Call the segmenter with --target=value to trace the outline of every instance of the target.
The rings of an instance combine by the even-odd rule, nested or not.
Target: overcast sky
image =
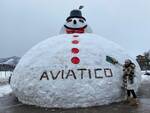
[[[21,56],[28,50],[33,46],[39,42],[47,38],[58,34],[60,29],[65,21],[66,17],[68,17],[71,10],[80,6],[78,5],[83,5],[86,7],[82,11],[84,16],[86,17],[87,21],[92,28],[95,33],[115,42],[119,44],[128,51],[131,56],[133,57],[150,49],[150,0],[0,0],[0,57],[7,57],[16,55],[17,56]]]

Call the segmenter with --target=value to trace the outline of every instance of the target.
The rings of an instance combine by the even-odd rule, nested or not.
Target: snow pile
[[[142,83],[149,82],[150,82],[150,75],[146,75],[146,73],[150,73],[150,70],[146,70],[148,71],[141,71],[141,75],[142,73],[141,78],[142,78],[141,81]]]
[[[2,97],[11,93],[12,91],[11,87],[9,86],[11,85],[2,85],[4,86],[0,86],[0,97]]]
[[[118,65],[112,65],[106,61],[106,55],[111,56],[117,59],[122,64],[126,58],[130,58],[128,54],[118,45],[99,36],[92,34],[65,34],[53,37],[52,37],[38,44],[30,50],[24,55],[15,69],[14,74],[11,80],[11,86],[15,94],[22,103],[40,106],[45,107],[60,107],[58,108],[83,107],[101,105],[107,104],[120,101],[124,99],[123,92],[121,88],[122,82],[122,67]],[[137,81],[135,89],[139,88],[140,80],[140,69],[136,61],[132,61],[136,64],[136,77]],[[80,60],[80,64],[72,64],[71,59],[76,55]],[[71,48],[77,48],[80,50],[78,54],[71,53]],[[77,40],[80,42],[77,44],[72,44],[72,40]]]
[[[146,70],[148,71],[141,71],[142,75],[147,74],[145,73],[150,73],[150,70]]]
[[[142,75],[142,83],[149,82],[150,82],[150,75]]]

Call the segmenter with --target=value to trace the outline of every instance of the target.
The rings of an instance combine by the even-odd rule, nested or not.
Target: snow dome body
[[[22,103],[44,107],[56,107],[60,108],[81,107],[94,106],[106,104],[123,100],[124,98],[123,90],[121,89],[122,81],[122,67],[118,65],[109,64],[106,60],[106,56],[111,56],[117,59],[120,63],[124,63],[125,58],[130,58],[126,52],[118,45],[99,36],[92,34],[84,33],[86,34],[65,34],[52,37],[40,43],[35,46],[24,55],[17,66],[11,79],[11,86],[15,94]],[[136,61],[132,61],[136,64],[136,80],[135,89],[137,89],[140,83],[140,70],[138,65]]]

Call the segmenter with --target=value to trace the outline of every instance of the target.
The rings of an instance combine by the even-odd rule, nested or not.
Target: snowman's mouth
[[[88,26],[86,24],[84,27],[80,28],[71,28],[65,25],[63,26],[66,28],[66,32],[69,34],[76,33],[84,33],[85,32],[85,28]]]
[[[73,30],[74,30],[84,29],[88,26],[86,25],[82,27],[76,28],[69,27],[66,25],[64,25],[65,28]]]

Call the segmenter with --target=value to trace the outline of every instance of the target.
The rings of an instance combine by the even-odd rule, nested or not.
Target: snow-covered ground
[[[150,82],[150,75],[146,75],[146,73],[145,75],[146,71],[143,71],[142,72],[142,83],[146,82]],[[149,74],[150,72],[150,70],[147,71]]]
[[[145,74],[146,71],[141,71],[142,74]],[[150,70],[147,70],[148,73],[150,73]]]
[[[150,82],[150,75],[142,75],[142,83],[146,82]]]
[[[11,87],[9,86],[11,85],[6,84],[8,85],[4,85],[0,86],[0,97],[2,97],[11,93],[12,91]]]

